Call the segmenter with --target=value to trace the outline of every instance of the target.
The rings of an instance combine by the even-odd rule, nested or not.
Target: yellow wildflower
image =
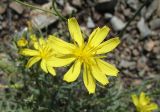
[[[158,107],[156,103],[152,103],[150,102],[150,98],[147,96],[146,96],[144,92],[141,92],[139,99],[136,94],[131,95],[132,97],[133,102],[136,107],[138,112],[152,112],[154,110],[158,109]]]
[[[23,47],[27,46],[28,42],[28,41],[23,37],[19,39],[17,43],[18,48],[19,47]]]
[[[26,66],[26,67],[30,68],[32,65],[41,60],[41,61],[40,65],[43,71],[47,73],[49,72],[50,73],[53,75],[55,75],[56,74],[54,69],[53,68],[53,64],[51,64],[47,63],[53,59],[55,55],[53,49],[48,45],[47,41],[42,38],[40,38],[39,41],[35,42],[34,43],[34,49],[35,50],[26,48],[20,51],[20,54],[27,56],[32,56],[32,58],[30,58]]]
[[[63,79],[68,82],[72,82],[76,80],[78,77],[80,73],[81,69],[82,66],[83,68],[83,78],[84,84],[90,94],[95,92],[96,84],[96,80],[102,84],[103,85],[107,85],[109,82],[106,76],[106,75],[111,76],[117,76],[118,70],[112,65],[100,59],[105,57],[104,55],[102,56],[101,54],[104,54],[109,52],[113,50],[120,42],[119,38],[118,37],[114,38],[111,39],[102,43],[102,42],[108,34],[110,29],[106,26],[102,27],[104,28],[99,28],[99,27],[94,30],[89,37],[88,43],[85,43],[81,33],[81,31],[77,21],[75,18],[70,18],[72,19],[68,19],[68,26],[72,39],[74,40],[74,44],[68,43],[56,37],[51,35],[48,40],[49,40],[54,49],[61,54],[62,54],[61,59],[54,60],[54,61],[50,63],[55,63],[55,66],[59,67],[60,66],[64,66],[69,64],[73,62],[74,61],[73,65],[71,67],[66,74],[65,74]]]
[[[33,43],[38,41],[38,40],[35,34],[31,34],[30,37],[30,38]]]

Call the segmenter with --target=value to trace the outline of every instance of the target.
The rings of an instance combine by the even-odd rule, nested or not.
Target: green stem
[[[42,9],[42,8],[34,6],[25,2],[23,2],[19,0],[14,0],[12,1],[16,1],[16,2],[25,6],[30,7],[34,9],[37,9],[45,12],[50,13],[56,16],[59,16],[57,14],[52,12],[52,11]]]
[[[52,0],[52,5],[53,9],[57,15],[58,16],[64,21],[68,20],[62,15],[60,13],[57,9],[55,5],[56,1],[54,0]]]
[[[140,12],[148,2],[150,0],[146,0],[142,5],[135,13],[128,22],[120,33],[119,35],[120,37],[124,35],[123,34],[126,30],[127,28],[130,24]]]

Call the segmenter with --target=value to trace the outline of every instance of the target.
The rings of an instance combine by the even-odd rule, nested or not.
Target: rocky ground
[[[107,54],[107,60],[112,63],[119,68],[120,72],[120,76],[124,82],[126,87],[133,85],[140,85],[146,80],[152,80],[153,82],[147,85],[147,89],[153,89],[156,85],[156,81],[160,81],[160,0],[147,0],[150,1],[146,3],[143,8],[136,16],[127,27],[125,31],[121,34],[124,28],[140,7],[144,4],[145,0],[67,0],[57,0],[57,6],[60,10],[61,14],[67,17],[75,16],[79,22],[81,28],[85,35],[89,35],[94,28],[98,26],[108,25],[112,29],[108,38],[120,35],[121,43],[117,49],[111,53]],[[0,59],[4,58],[9,52],[12,57],[17,56],[17,54],[9,51],[12,49],[11,43],[14,37],[17,33],[19,35],[27,29],[28,21],[32,23],[34,27],[38,27],[42,31],[44,36],[58,32],[60,33],[56,35],[58,35],[65,39],[65,35],[68,36],[66,27],[62,21],[56,16],[26,7],[15,2],[8,0],[1,0],[0,3]],[[50,9],[52,5],[48,0],[24,0],[36,6],[45,9]],[[2,74],[4,73],[3,68],[0,73]]]

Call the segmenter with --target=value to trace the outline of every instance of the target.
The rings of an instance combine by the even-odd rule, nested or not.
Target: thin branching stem
[[[35,6],[32,5],[25,2],[23,2],[19,0],[12,0],[15,1],[18,3],[31,8],[40,10],[45,12],[50,13],[56,16],[59,16],[57,14],[51,11],[42,9],[42,8]]]
[[[146,0],[141,6],[135,13],[127,23],[123,29],[120,33],[119,35],[120,37],[123,36],[123,35],[127,28],[130,24],[141,11],[144,7],[145,5],[146,7],[146,3],[147,4],[149,0]]]
[[[56,6],[56,0],[52,0],[52,5],[53,9],[57,15],[59,17],[60,17],[61,20],[66,21],[67,19],[62,15],[60,13],[57,9]]]

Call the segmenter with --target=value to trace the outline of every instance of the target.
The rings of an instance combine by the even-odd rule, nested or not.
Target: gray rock
[[[136,62],[133,62],[125,60],[121,60],[120,65],[119,66],[123,68],[130,68],[136,65]]]
[[[82,1],[80,0],[72,0],[72,4],[76,6],[81,7],[82,3]]]
[[[110,21],[110,22],[112,26],[115,31],[119,31],[123,29],[125,27],[126,23],[125,23],[119,18],[115,16],[113,16]]]
[[[64,9],[62,13],[64,15],[68,15],[74,13],[72,12],[77,12],[77,9],[73,7],[68,3],[66,3],[64,7]]]
[[[87,22],[87,27],[90,28],[94,28],[95,27],[95,23],[93,21],[91,17],[88,17]]]
[[[137,61],[137,68],[141,69],[139,70],[146,69],[147,69],[147,63],[148,59],[144,56],[140,57]]]
[[[114,16],[113,15],[109,13],[105,13],[104,16],[105,19],[110,19]]]
[[[160,28],[160,19],[158,17],[157,19],[153,19],[150,23],[150,26],[152,30],[154,30]]]
[[[2,14],[6,11],[7,5],[5,4],[0,4],[0,14]]]
[[[138,29],[140,32],[142,38],[146,37],[152,34],[152,32],[149,28],[147,24],[145,22],[144,18],[142,17],[137,24]]]
[[[132,9],[137,10],[138,8],[138,3],[139,5],[138,0],[127,0],[127,3]]]
[[[153,1],[149,7],[147,8],[145,16],[146,19],[149,19],[150,17],[154,12],[157,8],[159,3],[159,0],[153,0]]]
[[[31,20],[33,27],[35,27],[41,29],[55,22],[56,20],[57,22],[58,17],[52,14],[48,13],[38,10],[33,10],[32,12],[31,10],[30,17],[31,15]],[[50,10],[49,9],[52,5],[53,4],[49,3],[42,6],[42,8],[46,10]]]
[[[154,47],[156,45],[154,41],[151,40],[147,41],[144,45],[144,49],[148,51],[151,51]]]
[[[9,6],[11,8],[19,14],[22,14],[24,10],[24,7],[20,4],[16,2],[11,2]]]
[[[56,2],[62,6],[64,6],[64,0],[56,0]]]
[[[160,0],[158,1],[158,5],[157,14],[160,18]]]

